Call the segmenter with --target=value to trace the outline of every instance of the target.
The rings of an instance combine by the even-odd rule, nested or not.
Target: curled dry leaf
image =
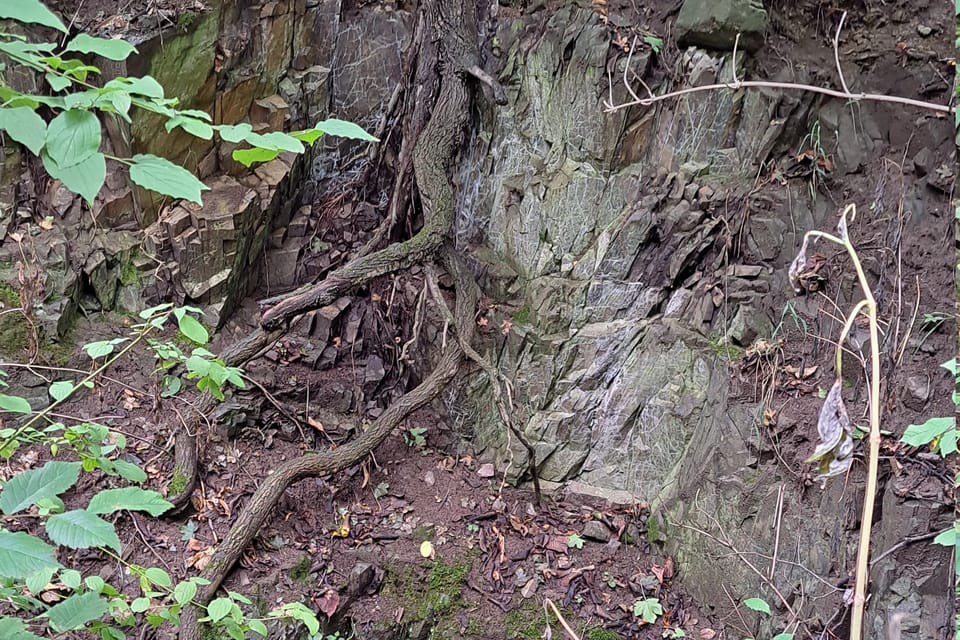
[[[805,272],[807,265],[807,257],[806,257],[808,242],[808,237],[805,236],[803,242],[797,255],[794,259],[789,268],[788,274],[789,280],[795,291],[798,295],[804,293],[804,289],[801,284],[800,279],[800,275]]]
[[[825,400],[818,419],[818,430],[820,441],[814,453],[807,459],[807,463],[820,461],[818,476],[822,479],[846,473],[852,462],[853,442],[851,422],[842,397],[842,381],[838,378],[832,386]]]
[[[321,596],[313,599],[314,602],[320,610],[328,617],[332,617],[340,603],[340,598],[337,590],[329,589]]]

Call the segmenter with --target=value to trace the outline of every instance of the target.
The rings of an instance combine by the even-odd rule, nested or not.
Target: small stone
[[[610,531],[603,523],[596,520],[592,520],[585,523],[581,536],[587,539],[605,543],[609,542],[610,536]]]
[[[486,463],[479,466],[477,473],[478,476],[484,478],[490,478],[494,477],[495,473],[495,469],[493,463]]]
[[[923,37],[927,37],[931,35],[933,31],[932,27],[922,24],[918,24],[916,28],[918,34]]]
[[[932,167],[933,159],[933,153],[929,148],[925,147],[916,153],[913,159],[914,169],[918,177],[923,177],[928,174]]]
[[[908,376],[902,393],[903,403],[909,408],[919,411],[923,409],[929,398],[930,394],[930,387],[929,380],[923,376]]]
[[[697,193],[697,199],[701,201],[708,201],[713,197],[714,193],[714,189],[708,185],[705,185],[700,187]]]
[[[423,479],[425,484],[429,487],[435,486],[436,480],[435,475],[432,470],[426,472]]]

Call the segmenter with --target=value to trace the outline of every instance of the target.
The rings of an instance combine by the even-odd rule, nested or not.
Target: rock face
[[[732,50],[739,34],[739,45],[743,50],[754,51],[761,47],[768,19],[767,14],[761,3],[756,0],[685,0],[677,19],[676,27],[679,44],[683,45],[722,50]]]

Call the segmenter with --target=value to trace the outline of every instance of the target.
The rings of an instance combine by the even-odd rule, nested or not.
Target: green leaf
[[[133,613],[142,613],[147,610],[150,606],[150,599],[146,597],[139,597],[131,601],[130,608]]]
[[[646,599],[634,601],[633,612],[635,616],[640,618],[645,622],[649,624],[655,623],[657,619],[663,612],[661,602],[656,598],[646,598]]]
[[[56,75],[52,73],[46,73],[44,77],[48,84],[54,92],[60,92],[71,86],[72,83],[70,79],[65,77]]]
[[[232,143],[238,143],[244,140],[246,136],[252,132],[252,126],[247,123],[240,123],[236,125],[220,125],[216,128],[224,141]]]
[[[30,591],[35,594],[40,594],[50,582],[58,569],[55,567],[47,567],[37,571],[25,578],[25,584]]]
[[[164,95],[163,87],[155,79],[150,76],[145,76],[134,78],[118,77],[106,83],[103,89],[119,89],[134,94],[156,99],[163,99]]]
[[[173,591],[175,600],[179,604],[183,605],[192,600],[196,593],[198,588],[197,583],[186,581],[177,584]]]
[[[68,569],[60,572],[59,578],[64,585],[75,590],[79,588],[82,581],[82,577],[79,571],[72,569]]]
[[[272,160],[278,156],[281,152],[280,150],[275,150],[259,148],[253,148],[249,149],[237,149],[233,151],[232,158],[246,167],[248,167],[257,162],[266,162]]]
[[[28,631],[24,622],[20,619],[9,617],[0,617],[0,638],[7,640],[41,640],[40,637]]]
[[[0,510],[9,515],[20,511],[34,504],[38,499],[55,496],[67,490],[75,484],[79,476],[81,462],[72,462],[49,461],[40,468],[23,472],[15,476],[8,481],[0,494]]]
[[[112,549],[117,553],[121,553],[120,541],[112,524],[85,510],[75,510],[49,517],[45,525],[47,534],[52,541],[60,545],[75,549],[80,549],[103,546]]]
[[[949,429],[942,434],[937,444],[937,449],[943,458],[958,451],[958,430],[954,428],[955,429]]]
[[[161,494],[155,491],[142,489],[138,487],[125,487],[121,488],[103,490],[96,494],[90,501],[86,511],[96,514],[107,514],[120,510],[144,511],[155,517],[159,516],[174,506],[165,500]]]
[[[201,205],[201,192],[210,189],[187,170],[163,158],[148,154],[137,154],[132,159],[133,163],[130,168],[130,178],[138,185],[168,196],[187,199]]]
[[[108,603],[96,593],[88,592],[83,594],[74,594],[51,608],[41,616],[48,618],[52,627],[57,631],[61,632],[82,629],[90,622],[98,619],[108,611]]]
[[[168,120],[165,125],[165,128],[168,132],[179,126],[189,133],[199,138],[210,140],[213,136],[213,127],[208,123],[198,119],[184,116],[179,114]]]
[[[770,640],[793,640],[795,634],[783,632],[776,635]]]
[[[45,121],[31,108],[24,106],[13,108],[0,108],[0,129],[6,130],[8,135],[17,142],[22,144],[36,155],[40,153],[45,141],[47,128]]]
[[[71,191],[80,195],[91,205],[105,182],[106,172],[105,157],[100,153],[95,153],[80,163],[66,168],[61,167],[49,156],[46,147],[41,153],[41,159],[48,174],[52,177],[59,180]]]
[[[206,344],[209,340],[209,334],[203,325],[195,318],[184,313],[178,320],[178,326],[181,333],[195,343],[200,344]]]
[[[162,587],[169,587],[172,585],[172,581],[168,573],[159,567],[150,567],[145,570],[145,577],[153,584]]]
[[[248,619],[248,623],[250,630],[258,634],[263,637],[267,637],[268,633],[267,627],[261,620],[255,619]]]
[[[67,109],[55,117],[48,125],[46,141],[46,151],[57,166],[63,169],[78,165],[98,152],[101,141],[101,133],[100,124],[96,116],[88,111],[81,109]]]
[[[767,615],[771,615],[771,611],[769,606],[763,599],[757,598],[747,598],[743,603],[747,608]]]
[[[24,398],[17,396],[11,396],[3,394],[0,394],[0,411],[13,412],[13,413],[28,414],[32,413],[32,409],[29,404]]]
[[[70,396],[73,392],[75,388],[72,382],[64,380],[62,381],[57,381],[51,384],[49,391],[50,396],[57,402],[61,402]]]
[[[300,602],[286,603],[281,608],[282,614],[290,617],[303,623],[311,634],[316,634],[319,630],[319,623],[315,613]]]
[[[916,447],[920,447],[928,444],[943,434],[948,430],[955,427],[955,419],[952,417],[936,417],[928,420],[924,423],[919,425],[909,425],[905,431],[901,441],[909,445]]]
[[[933,543],[944,546],[955,546],[957,541],[958,534],[960,534],[960,521],[958,521],[954,527],[941,532],[933,539]]]
[[[572,534],[568,537],[567,544],[567,548],[573,548],[582,549],[584,545],[584,539],[577,534]]]
[[[121,459],[117,459],[112,461],[115,470],[121,477],[130,482],[139,483],[147,480],[147,475],[139,466]]]
[[[230,611],[234,603],[228,598],[224,598],[216,598],[207,605],[207,612],[212,621],[216,622],[224,618]]]
[[[113,353],[115,346],[127,341],[127,338],[116,338],[111,340],[92,342],[84,345],[83,349],[91,359],[95,359],[107,356]]]
[[[296,153],[303,153],[304,149],[303,145],[301,141],[288,134],[281,132],[271,132],[264,134],[259,134],[251,132],[244,137],[244,141],[255,147],[265,149],[285,151]]]
[[[10,18],[26,24],[38,24],[53,28],[67,34],[67,29],[59,18],[48,9],[38,0],[6,0],[0,4],[0,18]]]
[[[136,48],[124,40],[116,39],[104,39],[91,36],[85,33],[80,33],[65,46],[64,51],[78,51],[84,53],[92,53],[111,60],[120,61],[124,60],[131,54],[137,52]]]
[[[339,119],[327,119],[318,123],[313,129],[327,134],[350,139],[356,139],[378,143],[379,139],[370,134],[357,124]]]
[[[643,41],[650,46],[654,53],[659,55],[662,51],[664,44],[663,40],[661,38],[647,35],[643,37]]]
[[[55,557],[56,549],[40,539],[24,532],[11,533],[0,529],[0,573],[9,578],[20,579],[46,568],[60,568],[59,564]]]

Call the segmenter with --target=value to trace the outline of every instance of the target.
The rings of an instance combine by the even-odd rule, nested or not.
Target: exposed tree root
[[[353,259],[329,275],[325,280],[281,297],[261,302],[261,337],[247,339],[248,348],[230,352],[248,358],[265,346],[265,339],[296,316],[328,303],[349,290],[368,283],[371,279],[436,257],[454,220],[455,196],[449,175],[450,166],[462,143],[470,119],[470,91],[466,81],[469,74],[490,83],[499,102],[503,96],[502,88],[480,69],[478,35],[473,0],[434,0],[422,3],[425,31],[418,62],[417,86],[429,94],[437,66],[441,69],[439,92],[430,112],[426,95],[415,96],[414,119],[429,113],[429,120],[416,138],[412,162],[423,211],[424,227],[410,239]],[[360,437],[331,451],[302,457],[283,464],[263,482],[243,510],[202,574],[209,582],[193,601],[203,606],[211,600],[245,548],[250,544],[288,486],[300,479],[333,475],[362,461],[407,415],[430,402],[453,380],[472,337],[475,288],[467,286],[458,292],[456,326],[459,339],[450,343],[435,369],[421,384],[394,403]],[[180,640],[199,640],[199,607],[191,605],[182,609]],[[195,439],[185,430],[184,445],[195,450]]]
[[[202,574],[210,583],[202,588],[195,600],[201,603],[209,602],[245,548],[251,543],[285,491],[291,484],[308,477],[323,477],[340,472],[360,462],[370,453],[411,413],[432,401],[455,378],[464,354],[459,341],[452,341],[431,374],[423,382],[392,405],[359,437],[330,451],[300,457],[282,464],[260,486],[243,509],[227,536],[219,546]],[[460,295],[457,299],[457,325],[464,327],[463,339],[469,341],[472,336],[472,316],[476,302],[471,295]],[[181,616],[180,640],[199,640],[196,608],[191,606],[184,609]]]
[[[453,317],[441,295],[435,274],[429,265],[426,270],[426,283],[445,320],[454,326],[458,340],[466,356],[482,368],[490,381],[493,397],[500,419],[514,437],[523,445],[528,454],[528,465],[534,488],[536,505],[540,505],[542,496],[539,481],[535,450],[516,425],[512,419],[513,405],[511,384],[503,375],[471,346],[472,324],[467,327]],[[457,282],[466,282],[464,277],[458,277]]]

